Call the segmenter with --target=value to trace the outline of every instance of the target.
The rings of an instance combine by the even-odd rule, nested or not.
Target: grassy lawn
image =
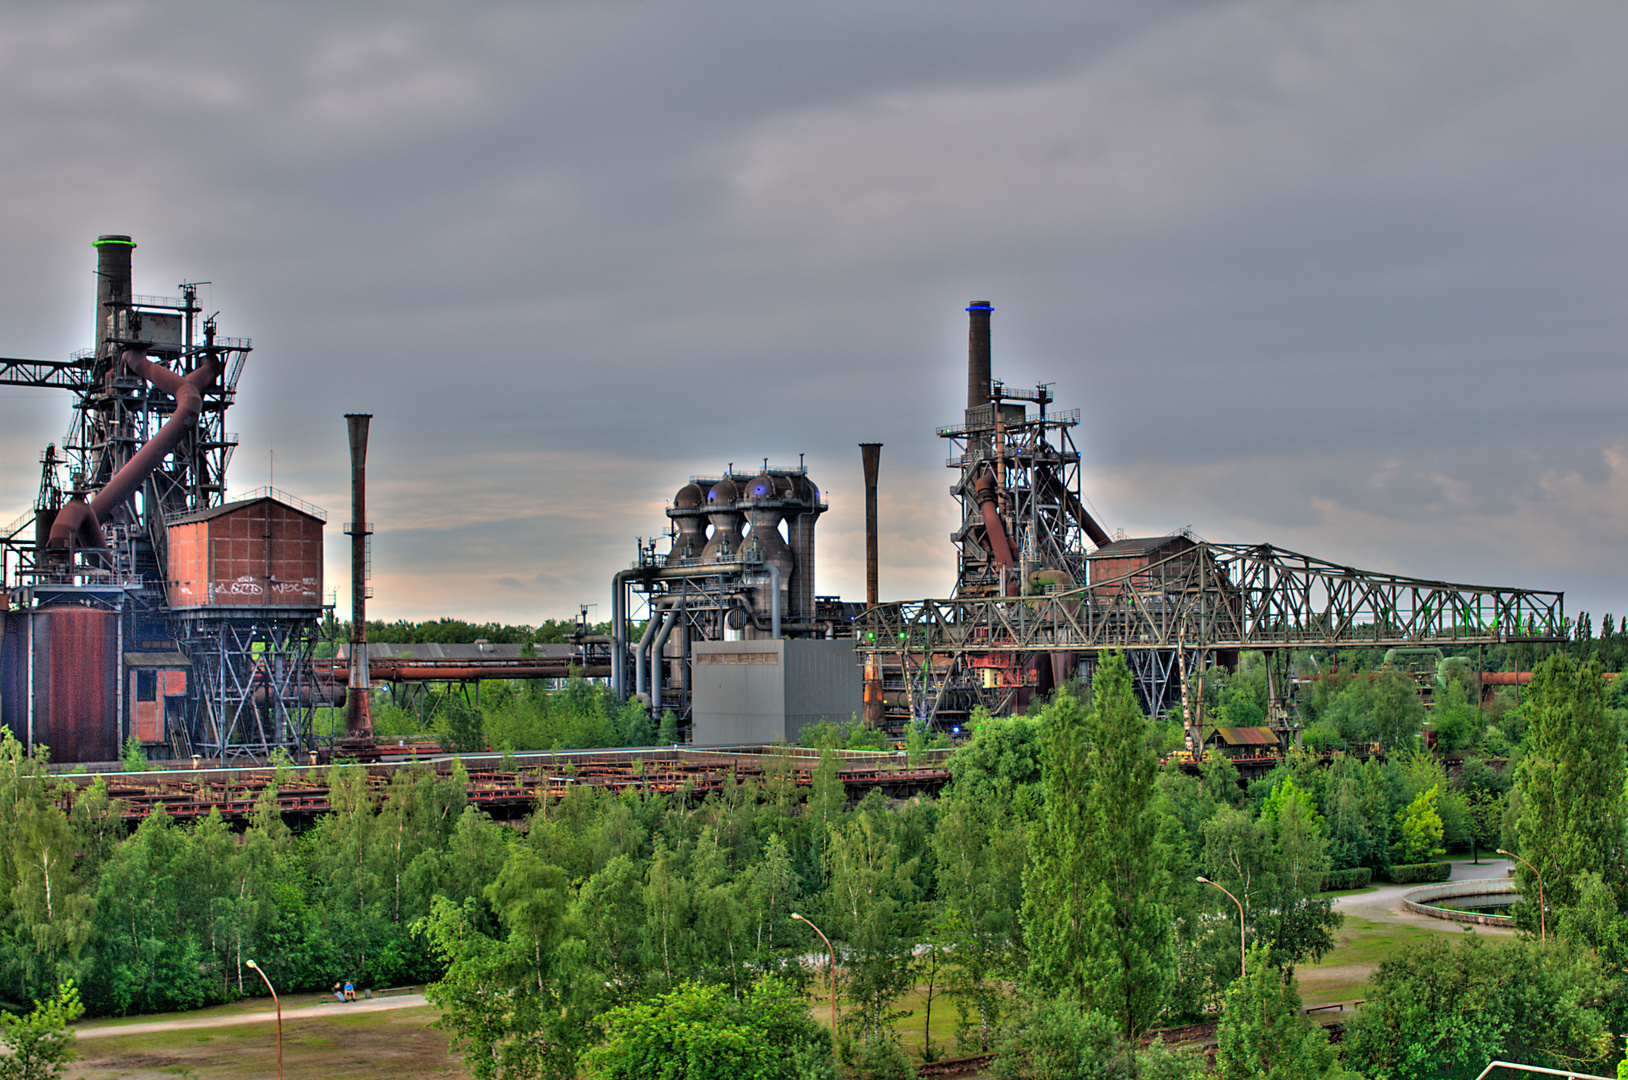
[[[1442,930],[1389,922],[1378,922],[1347,915],[1342,926],[1336,933],[1336,945],[1319,963],[1299,966],[1296,970],[1303,1002],[1310,1006],[1366,997],[1371,975],[1377,965],[1405,945],[1441,935]]]

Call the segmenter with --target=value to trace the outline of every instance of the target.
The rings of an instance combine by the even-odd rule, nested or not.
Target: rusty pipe
[[[184,376],[146,359],[145,348],[138,347],[122,352],[121,361],[131,372],[176,399],[174,414],[146,444],[124,464],[88,505],[79,495],[62,508],[52,526],[47,546],[57,549],[102,548],[107,545],[100,524],[125,503],[197,422],[202,410],[202,389],[212,384],[220,370],[213,356],[206,356],[198,368]]]
[[[974,489],[976,499],[982,514],[991,551],[997,562],[1008,569],[1014,566],[1014,559],[1004,525],[999,516],[997,505],[996,479],[992,473],[985,473],[975,482]]]

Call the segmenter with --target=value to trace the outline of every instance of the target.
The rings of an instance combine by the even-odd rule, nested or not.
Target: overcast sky
[[[230,478],[234,491],[274,484],[330,511],[328,582],[346,614],[348,470],[343,412],[374,412],[368,505],[375,527],[373,616],[536,622],[607,604],[610,575],[633,559],[635,538],[665,532],[664,504],[691,474],[805,458],[832,506],[819,529],[818,591],[863,598],[861,441],[882,441],[883,598],[947,596],[954,580],[947,448],[933,429],[962,419],[967,301],[993,302],[994,375],[1013,385],[1054,382],[1059,408],[1079,407],[1085,493],[1109,530],[1273,544],[1372,569],[1459,581],[1566,591],[1568,611],[1628,612],[1622,564],[1628,525],[1628,184],[1628,6],[1598,3],[1394,2],[754,3],[10,3],[0,8],[0,356],[60,358],[92,344],[94,237],[133,235],[136,292],[159,295],[197,279],[225,334],[255,340],[227,427],[242,437]],[[25,510],[37,489],[39,452],[69,425],[67,393],[0,387],[0,519]]]

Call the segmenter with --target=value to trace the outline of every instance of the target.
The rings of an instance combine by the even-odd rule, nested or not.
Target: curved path
[[[88,1026],[76,1026],[74,1030],[78,1040],[118,1037],[187,1029],[225,1027],[277,1022],[278,1014],[274,1009],[263,1011],[226,1013],[212,1016],[137,1023],[95,1022]],[[367,999],[346,1003],[335,1001],[283,1009],[282,1020],[321,1016],[333,1016],[343,1012],[372,1012],[426,1006],[428,1002],[422,993],[414,993]]]
[[[1403,894],[1420,886],[1416,883],[1408,885],[1379,884],[1372,891],[1341,896],[1334,900],[1334,910],[1365,920],[1403,924],[1429,929],[1460,932],[1466,927],[1462,924],[1409,912],[1402,905]],[[1481,858],[1479,864],[1467,859],[1450,860],[1452,868],[1448,881],[1459,881],[1506,876],[1511,861],[1500,857]],[[1515,931],[1503,928],[1476,926],[1477,933],[1509,934]]]

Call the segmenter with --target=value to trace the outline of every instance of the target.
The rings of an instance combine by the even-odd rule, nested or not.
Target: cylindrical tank
[[[774,479],[765,473],[747,483],[742,503],[750,529],[745,541],[746,547],[756,546],[763,561],[779,568],[782,613],[790,608],[789,593],[796,564],[794,554],[780,533],[779,526],[785,507]]]
[[[669,557],[671,563],[699,557],[705,548],[707,540],[707,520],[705,507],[706,497],[698,484],[691,482],[679,490],[674,496],[673,505],[667,512],[678,530]]]
[[[701,553],[703,560],[719,560],[734,556],[740,550],[743,519],[738,506],[739,488],[733,480],[727,477],[713,485],[706,495],[707,510],[713,531]]]
[[[786,621],[805,621],[813,618],[815,607],[815,522],[824,509],[819,506],[820,494],[818,487],[804,474],[794,477],[794,490],[788,498],[786,517],[789,542],[796,564],[793,585],[790,590],[790,601],[784,610]]]
[[[42,744],[50,747],[52,761],[67,763],[114,761],[119,755],[117,653],[117,614],[103,609],[67,605],[42,609],[35,613],[35,705],[31,752]]]

